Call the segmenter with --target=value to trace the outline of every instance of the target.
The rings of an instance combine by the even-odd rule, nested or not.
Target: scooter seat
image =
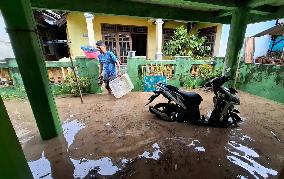
[[[189,103],[198,105],[202,102],[200,101],[203,101],[202,97],[197,93],[193,92],[187,92],[179,90],[178,93],[186,100],[188,104],[191,104]]]

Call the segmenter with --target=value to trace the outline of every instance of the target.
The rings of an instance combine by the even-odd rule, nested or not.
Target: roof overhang
[[[249,19],[249,23],[271,20],[284,17],[284,0],[30,0],[32,8],[39,9],[47,9],[69,11],[74,11],[89,12],[119,15],[123,15],[141,17],[170,19],[174,20],[193,21],[208,22],[228,24],[231,22],[231,16],[234,9],[236,8],[245,6],[250,8]],[[5,6],[5,1],[0,1],[0,7]]]

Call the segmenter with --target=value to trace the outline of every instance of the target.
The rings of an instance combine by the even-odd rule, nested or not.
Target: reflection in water
[[[98,160],[89,160],[84,158],[80,160],[76,160],[71,158],[71,160],[75,168],[73,174],[74,178],[83,178],[88,175],[88,173],[92,170],[97,169],[97,173],[98,173],[101,175],[112,175],[116,173],[116,172],[120,170],[117,166],[114,165],[109,157],[104,157]]]
[[[193,146],[196,151],[201,152],[205,152],[205,148],[202,146],[200,146],[201,145],[200,141],[196,140],[193,140],[190,144],[186,145],[189,147]],[[196,146],[196,145],[200,145],[198,146]]]
[[[152,156],[150,156],[151,153],[147,151],[144,151],[144,153],[138,156],[141,158],[144,157],[144,158],[158,160],[160,158],[160,154],[162,154],[162,150],[161,152],[160,147],[157,143],[154,143],[152,146],[152,148],[155,150],[152,152]]]
[[[71,146],[74,141],[75,137],[76,134],[82,129],[86,127],[85,124],[80,121],[79,121],[75,119],[76,120],[68,120],[64,122],[62,126],[63,130],[63,133],[66,140],[68,144],[68,149]]]
[[[123,164],[126,164],[130,161],[128,159],[124,158],[121,160],[122,165]]]
[[[195,147],[195,150],[201,152],[205,152],[205,148],[203,147]]]
[[[241,175],[236,176],[241,179],[248,179],[248,177]]]
[[[124,165],[132,161],[132,159],[130,159],[122,158],[120,162],[121,163],[120,168],[118,166],[114,165],[110,157],[103,157],[103,158],[96,160],[91,160],[83,158],[83,159],[78,160],[70,158],[73,164],[75,169],[74,170],[73,177],[76,178],[83,178],[87,176],[92,170],[96,170],[98,174],[105,176],[108,176],[113,175],[124,167],[126,166]],[[139,158],[143,158],[142,157],[150,159],[157,160],[159,159],[162,152],[160,149],[160,147],[157,143],[153,143],[152,148],[155,150],[151,153],[147,151],[145,151],[142,155],[138,155]]]
[[[35,179],[38,178],[52,179],[51,172],[51,168],[49,160],[44,156],[44,151],[43,151],[40,159],[33,161],[29,161],[28,164],[32,173],[32,174]]]
[[[278,172],[272,169],[266,167],[257,162],[255,159],[260,157],[258,153],[253,150],[253,149],[241,144],[240,144],[233,140],[232,140],[228,142],[228,143],[225,147],[226,150],[231,154],[227,156],[228,160],[238,166],[244,169],[250,173],[250,174],[256,178],[263,177],[268,177],[271,175],[275,176],[279,173]],[[252,139],[248,136],[242,135],[244,136],[239,137],[242,141],[246,140],[247,138],[250,142]],[[238,136],[239,135],[234,135],[237,133],[233,133],[235,134],[232,136],[238,137]]]
[[[250,141],[254,141],[252,138],[246,135],[243,135],[239,138],[243,141],[247,139]]]

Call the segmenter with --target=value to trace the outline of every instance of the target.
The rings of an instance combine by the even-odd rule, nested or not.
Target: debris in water
[[[280,142],[280,140],[277,136],[273,131],[270,131],[275,138]]]
[[[177,164],[175,164],[175,170],[177,170]]]
[[[106,126],[110,126],[110,123],[107,123]]]

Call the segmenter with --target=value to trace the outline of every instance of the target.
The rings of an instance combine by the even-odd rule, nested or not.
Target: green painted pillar
[[[245,35],[245,33],[247,25],[249,13],[249,8],[245,7],[238,7],[233,11],[232,16],[228,41],[227,46],[226,56],[225,60],[224,69],[230,68],[230,71],[228,75],[229,75],[233,78],[235,78],[238,62],[239,53],[242,47]]]
[[[7,26],[7,31],[9,34],[18,65],[24,84],[37,124],[41,136],[44,140],[52,138],[56,136],[62,132],[57,110],[50,85],[49,84],[47,73],[41,48],[36,31],[36,26],[34,20],[32,11],[29,0],[11,0],[7,1],[4,1],[1,10]]]
[[[23,152],[20,144],[14,130],[8,115],[1,97],[0,98],[0,152],[0,178],[15,179],[31,179],[33,178]]]

